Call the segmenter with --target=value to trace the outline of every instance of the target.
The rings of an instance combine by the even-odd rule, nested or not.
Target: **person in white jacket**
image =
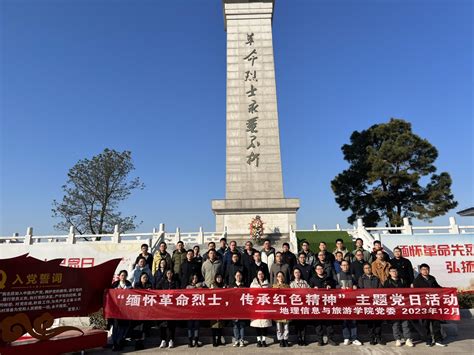
[[[256,319],[250,321],[250,326],[256,328],[257,336],[257,347],[267,347],[266,341],[266,337],[267,329],[272,326],[272,321],[267,319]],[[270,288],[271,286],[268,281],[265,277],[264,271],[259,270],[257,273],[257,277],[251,282],[250,288]]]

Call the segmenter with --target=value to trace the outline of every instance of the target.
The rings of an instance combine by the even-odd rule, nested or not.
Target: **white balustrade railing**
[[[163,241],[174,246],[179,241],[183,241],[188,247],[192,245],[206,245],[210,242],[217,242],[223,237],[227,237],[227,228],[222,233],[216,232],[204,232],[201,226],[197,232],[181,232],[178,227],[175,232],[165,232],[164,224],[160,224],[159,229],[154,228],[152,232],[138,233],[120,233],[119,226],[115,226],[114,233],[97,235],[91,234],[84,235],[76,234],[73,227],[71,227],[68,234],[60,235],[33,235],[33,228],[29,227],[26,234],[23,237],[16,233],[11,236],[0,236],[0,243],[21,243],[25,244],[48,243],[65,243],[72,244],[88,242],[93,242],[97,243],[106,242],[124,243],[129,242],[142,241],[149,244],[153,247]],[[351,228],[343,228],[338,224],[335,229],[318,229],[316,225],[313,225],[312,229],[304,230],[294,230],[293,226],[290,226],[290,230],[289,237],[292,250],[296,250],[297,246],[297,242],[296,233],[306,231],[345,231],[354,238],[362,238],[366,247],[372,247],[374,241],[378,239],[382,236],[387,237],[395,231],[406,235],[429,234],[457,234],[474,233],[474,225],[458,226],[454,217],[449,217],[449,226],[412,226],[408,218],[403,219],[403,226],[393,227],[365,227],[361,219],[357,219],[357,224]]]

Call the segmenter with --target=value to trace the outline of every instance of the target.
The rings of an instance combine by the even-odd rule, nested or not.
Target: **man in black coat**
[[[296,258],[295,254],[290,251],[290,247],[289,243],[285,242],[282,246],[282,257],[283,263],[287,263],[289,268],[290,274],[297,262],[297,258]]]
[[[301,278],[307,282],[308,282],[312,275],[312,269],[311,265],[307,264],[306,261],[306,255],[304,252],[300,252],[298,256],[298,262],[295,266],[294,269],[298,269],[301,273]]]
[[[247,273],[250,269],[251,264],[254,263],[253,253],[257,250],[253,248],[253,244],[250,240],[245,243],[244,249],[241,255],[241,263],[244,267]],[[248,280],[250,276],[248,274],[246,275],[245,276],[245,280]]]
[[[333,277],[328,276],[325,272],[324,267],[324,266],[318,263],[315,267],[315,273],[311,278],[310,277],[309,284],[311,288],[316,288],[327,289],[336,288],[336,282]]]
[[[224,274],[224,281],[227,286],[228,286],[232,285],[235,281],[235,274],[238,270],[239,271],[245,276],[246,272],[244,272],[244,268],[240,262],[240,254],[236,252],[232,254],[230,264],[227,264]],[[245,282],[245,277],[244,279],[244,284]]]
[[[249,271],[248,269],[249,278],[247,281],[247,285],[250,286],[251,282],[256,278],[257,274],[260,270],[264,273],[265,277],[265,278],[269,283],[269,272],[268,265],[265,263],[261,261],[261,254],[259,251],[255,251],[253,255],[254,261],[254,262],[250,264]]]
[[[361,250],[357,250],[355,254],[355,258],[353,262],[351,263],[350,267],[350,271],[355,280],[358,281],[360,277],[364,274],[364,272],[363,268],[365,263],[364,258],[363,252]]]
[[[200,280],[202,280],[201,269],[199,265],[196,261],[194,257],[194,251],[191,249],[189,249],[186,254],[186,260],[181,264],[181,268],[179,278],[181,288],[185,289],[188,284],[192,275],[197,274]]]
[[[422,320],[425,326],[426,332],[426,345],[431,347],[431,346],[435,345],[443,347],[447,345],[442,342],[441,326],[439,320]],[[441,288],[436,279],[436,278],[429,274],[430,270],[429,265],[425,264],[421,264],[419,268],[420,274],[414,279],[413,286],[415,288]]]
[[[389,261],[390,265],[396,267],[398,271],[399,277],[403,279],[409,287],[413,283],[414,277],[414,272],[411,261],[403,257],[400,249],[401,248],[397,247],[393,249],[394,258]]]

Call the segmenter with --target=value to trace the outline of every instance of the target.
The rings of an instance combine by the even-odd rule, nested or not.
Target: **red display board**
[[[71,330],[83,331],[74,327],[66,327],[50,328],[53,324],[54,318],[78,316],[86,316],[98,310],[102,307],[104,289],[110,286],[114,272],[121,259],[115,259],[91,268],[75,268],[60,266],[61,259],[46,261],[38,260],[25,254],[14,258],[0,260],[0,343],[11,343],[27,332],[35,338],[45,340],[55,336],[64,331]]]

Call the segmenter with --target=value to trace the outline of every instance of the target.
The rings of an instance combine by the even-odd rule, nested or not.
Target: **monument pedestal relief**
[[[237,237],[249,238],[249,223],[258,214],[265,224],[264,234],[287,236],[291,225],[296,228],[296,212],[299,207],[299,199],[284,198],[283,188],[274,63],[272,36],[272,25],[274,0],[223,0],[224,18],[227,35],[227,92],[226,115],[226,200],[212,200],[212,209],[216,217],[216,231],[223,231],[226,227],[229,237]]]

